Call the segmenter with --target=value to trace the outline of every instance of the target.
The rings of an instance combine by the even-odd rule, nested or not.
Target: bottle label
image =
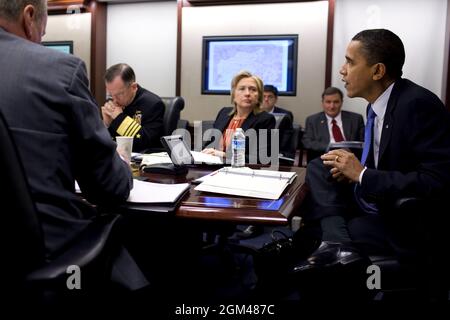
[[[232,141],[233,148],[238,149],[244,149],[245,147],[245,140],[238,140],[236,139]]]
[[[245,166],[245,139],[233,139],[232,142],[232,166],[235,167],[241,167]]]

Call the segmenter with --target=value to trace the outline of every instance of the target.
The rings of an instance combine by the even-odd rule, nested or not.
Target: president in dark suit
[[[444,241],[448,241],[444,227],[449,225],[446,213],[431,209],[431,205],[439,199],[447,199],[450,194],[450,114],[438,97],[428,90],[406,79],[401,78],[405,55],[403,43],[397,35],[386,29],[364,30],[354,36],[346,50],[346,61],[340,71],[349,97],[362,97],[368,101],[364,150],[360,161],[354,154],[342,149],[330,151],[309,164],[306,179],[311,191],[305,213],[305,220],[319,221],[322,233],[321,245],[310,257],[295,269],[299,272],[339,264],[346,265],[359,260],[363,256],[373,254],[393,255],[402,261],[407,261],[418,267],[419,272],[429,252],[442,245],[441,241],[427,242],[430,236],[436,236]],[[406,197],[419,197],[429,201],[429,211],[423,212],[423,216],[399,216],[394,207],[395,200]],[[448,262],[448,248],[439,254],[440,266]]]
[[[303,147],[308,150],[307,156],[309,161],[321,155],[326,152],[330,143],[344,141],[363,141],[364,137],[364,126],[363,117],[357,113],[346,111],[342,111],[343,99],[343,94],[341,90],[335,87],[327,87],[322,94],[322,103],[323,111],[307,117],[306,120],[305,132],[302,138]]]

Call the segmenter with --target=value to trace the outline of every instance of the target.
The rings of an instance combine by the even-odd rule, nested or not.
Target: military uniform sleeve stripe
[[[126,132],[127,137],[128,136],[130,136],[134,137],[141,128],[141,127],[138,123],[134,122],[133,125],[130,126]]]
[[[127,136],[134,137],[141,128],[141,126],[130,117],[128,115],[122,122],[118,128],[117,133],[122,136]]]

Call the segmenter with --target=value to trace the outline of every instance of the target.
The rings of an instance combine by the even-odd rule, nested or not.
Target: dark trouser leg
[[[330,168],[323,165],[322,160],[319,158],[310,162],[307,167],[306,182],[310,188],[310,192],[305,200],[305,203],[302,209],[305,221],[320,221],[320,225],[322,229],[322,241],[349,242],[350,238],[346,226],[346,220],[355,210],[353,196],[353,184],[343,183],[337,182],[331,177]]]

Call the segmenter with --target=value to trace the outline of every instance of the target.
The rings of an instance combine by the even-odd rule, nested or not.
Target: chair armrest
[[[293,166],[295,162],[295,159],[293,158],[288,157],[280,155],[279,154],[278,159],[280,164],[283,165]]]
[[[113,246],[114,239],[112,235],[122,216],[109,214],[96,217],[78,236],[73,242],[71,246],[53,260],[40,268],[32,272],[26,277],[26,281],[34,283],[39,282],[55,282],[64,279],[64,282],[68,276],[66,272],[69,265],[77,265],[82,269],[92,264],[102,257],[109,254]]]
[[[396,209],[407,210],[412,209],[416,209],[424,204],[424,199],[415,197],[403,197],[405,198],[400,198],[395,201],[394,206]]]

